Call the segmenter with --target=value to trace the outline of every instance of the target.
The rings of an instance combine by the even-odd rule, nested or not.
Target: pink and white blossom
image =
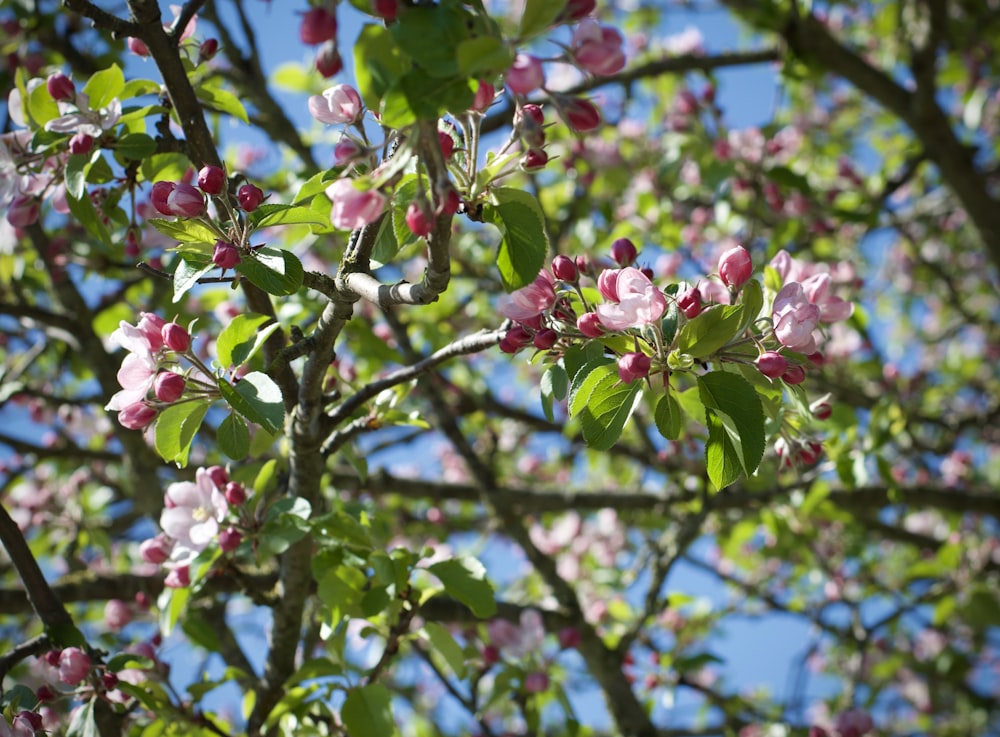
[[[500,298],[498,305],[498,312],[505,317],[517,321],[527,320],[542,314],[552,307],[556,299],[554,288],[554,278],[549,271],[543,269],[532,283]]]
[[[383,212],[387,203],[387,198],[376,189],[361,190],[355,187],[352,179],[338,179],[326,188],[325,192],[334,204],[331,210],[331,222],[336,228],[344,230],[354,230],[375,221]]]
[[[221,522],[228,512],[228,504],[222,491],[217,487],[206,469],[198,468],[195,482],[175,482],[168,487],[165,496],[173,506],[163,509],[160,520],[160,526],[167,535],[176,541],[171,558],[179,564],[188,563],[218,537]]]
[[[667,300],[662,291],[655,286],[645,274],[632,266],[620,270],[615,283],[618,302],[601,304],[596,307],[596,312],[605,326],[613,330],[620,330],[652,323],[661,318],[667,307]]]
[[[311,96],[307,103],[310,114],[317,120],[325,124],[353,124],[359,120],[363,111],[363,103],[359,94],[354,88],[346,84],[338,84],[327,89],[320,95]]]
[[[793,350],[808,354],[816,353],[817,347],[813,333],[817,327],[820,316],[820,308],[809,301],[801,283],[791,282],[783,287],[774,300],[772,317],[773,317],[775,337],[785,346]]]

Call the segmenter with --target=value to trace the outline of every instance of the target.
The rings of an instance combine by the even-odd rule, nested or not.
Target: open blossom
[[[830,275],[825,273],[818,273],[804,280],[801,284],[809,301],[820,309],[820,320],[824,322],[832,322],[845,320],[853,314],[854,304],[830,293],[831,279]]]
[[[66,134],[82,133],[97,139],[106,131],[116,126],[122,114],[121,101],[115,98],[107,106],[96,110],[91,109],[89,105],[89,98],[86,94],[78,93],[74,103],[63,101],[58,102],[61,116],[45,123],[45,130]]]
[[[533,283],[502,297],[499,302],[498,311],[503,316],[516,321],[523,321],[542,314],[554,304],[556,297],[554,289],[554,279],[549,271],[543,269]]]
[[[618,303],[605,303],[597,306],[596,311],[602,323],[611,330],[622,330],[654,322],[662,317],[667,307],[666,297],[641,271],[631,266],[620,270],[614,285],[618,299]]]
[[[791,282],[783,287],[774,300],[773,311],[774,332],[780,343],[793,350],[808,354],[816,353],[817,347],[813,334],[820,318],[820,308],[809,301],[801,283]]]
[[[331,211],[331,222],[336,228],[344,230],[354,230],[372,222],[378,218],[383,212],[387,202],[387,198],[376,189],[361,190],[355,187],[351,179],[338,179],[324,190],[333,203]]]
[[[110,342],[129,351],[118,372],[118,380],[123,389],[114,395],[106,407],[107,410],[120,411],[130,406],[138,404],[144,399],[152,387],[159,365],[159,353],[164,346],[162,332],[165,322],[153,313],[141,313],[139,322],[134,326],[121,320],[120,327],[110,335]]]
[[[307,104],[310,114],[317,120],[325,124],[351,124],[357,122],[363,111],[363,104],[359,94],[354,88],[346,84],[339,84],[325,90],[321,95],[315,95],[310,97]]]
[[[171,484],[167,489],[165,499],[171,505],[162,512],[160,524],[165,533],[177,542],[171,557],[178,563],[187,563],[218,537],[221,522],[228,511],[228,504],[223,493],[216,485],[206,469],[198,468],[195,482],[179,482]]]

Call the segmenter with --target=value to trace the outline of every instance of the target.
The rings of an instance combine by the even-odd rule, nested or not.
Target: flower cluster
[[[208,547],[216,545],[225,553],[233,551],[241,544],[248,520],[245,507],[247,496],[245,487],[230,479],[227,470],[220,466],[196,469],[195,481],[176,482],[168,486],[164,496],[164,508],[159,522],[163,532],[143,542],[140,546],[140,554],[147,563],[164,566],[168,571],[165,583],[173,588],[183,588],[190,584],[190,566],[197,556]]]
[[[211,374],[192,351],[192,340],[189,331],[175,322],[167,322],[153,313],[142,313],[136,326],[121,320],[120,327],[110,335],[110,341],[128,351],[116,376],[123,389],[112,397],[105,409],[118,412],[118,420],[125,427],[131,429],[143,429],[152,423],[162,409],[189,396],[215,394],[218,388],[210,378]],[[192,363],[193,369],[182,373],[177,370],[180,357]]]

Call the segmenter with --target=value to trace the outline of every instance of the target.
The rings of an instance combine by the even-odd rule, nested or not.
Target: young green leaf
[[[304,273],[301,263],[295,255],[286,250],[268,247],[262,247],[254,250],[250,256],[245,258],[235,267],[236,271],[242,274],[254,284],[270,294],[281,296],[294,294],[302,284]]]
[[[227,456],[233,460],[241,460],[247,456],[250,446],[250,435],[244,419],[234,412],[227,417],[220,423],[216,435],[220,450]]]
[[[169,406],[158,415],[155,422],[155,446],[157,451],[164,460],[175,462],[180,467],[186,466],[190,448],[196,434],[202,423],[211,403],[208,399],[199,401],[187,401]]]
[[[270,316],[253,313],[244,313],[235,317],[221,332],[216,342],[216,352],[219,365],[225,368],[242,366],[252,358],[272,333],[281,326]]]
[[[617,363],[611,362],[597,367],[586,376],[571,399],[571,415],[580,418],[585,442],[590,447],[600,450],[609,450],[620,437],[628,420],[641,398],[643,382],[622,383],[618,376]]]
[[[233,386],[221,377],[217,382],[223,398],[231,407],[248,420],[260,425],[271,434],[276,433],[282,428],[284,421],[284,408],[280,390],[271,378],[262,372],[251,372],[243,377]]]
[[[486,569],[480,561],[470,556],[462,557],[443,561],[430,565],[427,569],[440,579],[448,594],[469,607],[475,616],[483,619],[493,616],[497,610],[493,587],[486,577]]]
[[[351,737],[392,737],[397,733],[392,714],[390,694],[387,688],[378,682],[350,690],[341,710],[341,718]]]
[[[484,206],[484,216],[500,230],[501,240],[497,256],[497,263],[504,288],[509,292],[530,284],[538,275],[543,265],[548,246],[543,211],[535,196],[523,191],[507,187],[496,190],[493,203]]]

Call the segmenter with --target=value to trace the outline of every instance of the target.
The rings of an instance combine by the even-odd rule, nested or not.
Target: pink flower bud
[[[540,105],[528,103],[520,107],[514,120],[517,121],[521,118],[526,117],[530,119],[539,126],[544,125],[544,113]]]
[[[93,139],[91,136],[81,132],[78,132],[71,137],[69,144],[69,150],[71,154],[85,154],[90,152],[93,147]]]
[[[781,377],[784,382],[791,385],[797,385],[803,383],[805,379],[805,371],[803,367],[799,365],[793,365],[788,367]]]
[[[228,482],[225,486],[224,496],[229,504],[233,506],[241,506],[246,500],[247,496],[245,488],[240,484],[236,482]]]
[[[14,198],[10,204],[6,217],[9,223],[16,228],[25,228],[38,222],[40,215],[40,206],[38,200],[34,197],[26,195],[21,195]]]
[[[830,418],[832,414],[832,408],[830,404],[826,402],[821,402],[812,408],[812,413],[815,418],[819,420],[826,420]]]
[[[544,168],[548,161],[548,155],[543,149],[532,149],[528,150],[522,157],[520,161],[520,168],[526,172],[533,172]]]
[[[259,207],[264,199],[264,194],[259,188],[251,184],[243,184],[237,192],[237,198],[240,208],[247,212],[251,212]]]
[[[321,44],[334,38],[337,31],[337,18],[324,7],[314,7],[303,14],[300,26],[300,39],[304,44],[311,45]]]
[[[154,394],[158,400],[167,403],[172,403],[180,399],[184,392],[186,385],[184,377],[179,374],[168,371],[162,371],[155,377],[153,387]]]
[[[543,672],[533,672],[526,675],[524,681],[525,690],[529,693],[540,693],[546,691],[549,687],[550,683],[548,675]]]
[[[344,166],[360,158],[366,154],[366,149],[353,139],[346,137],[340,140],[336,145],[334,149],[334,161],[337,166]]]
[[[552,271],[556,278],[563,281],[572,283],[578,281],[578,271],[574,260],[564,255],[557,255],[552,262]]]
[[[651,366],[651,357],[643,353],[632,352],[634,353],[628,353],[619,358],[618,363],[618,374],[621,381],[625,383],[630,383],[636,380],[648,376]]]
[[[119,678],[114,672],[105,672],[102,676],[102,684],[106,690],[110,691],[115,689],[119,683]]]
[[[447,160],[453,155],[454,151],[455,142],[451,134],[446,131],[438,130],[437,133],[440,147],[443,158]]]
[[[449,181],[443,189],[436,186],[435,192],[437,204],[435,215],[453,215],[457,213],[461,204],[461,200],[458,193]]]
[[[624,238],[618,238],[611,244],[610,253],[612,259],[622,267],[630,266],[635,260],[637,256],[637,250],[634,244],[630,239]]]
[[[623,49],[624,39],[618,30],[609,26],[602,26],[590,18],[582,21],[574,32],[571,41],[571,51],[573,59],[579,68],[592,74],[600,76],[612,75],[624,68],[626,61]]]
[[[472,105],[470,109],[475,112],[483,113],[491,106],[494,101],[496,95],[496,91],[494,85],[480,79]]]
[[[167,214],[183,217],[198,217],[204,213],[206,205],[203,193],[193,186],[182,182],[173,183],[173,187],[168,195],[166,202]]]
[[[425,237],[432,232],[434,223],[433,215],[424,201],[413,200],[408,207],[405,216],[405,221],[410,231],[415,235],[419,237]]]
[[[13,734],[18,737],[25,735],[33,735],[43,728],[43,719],[41,714],[36,712],[21,709],[12,721],[13,730]]]
[[[59,678],[61,682],[71,686],[76,686],[87,677],[91,668],[91,661],[88,655],[77,647],[70,647],[63,650],[59,659]]]
[[[810,466],[818,462],[822,454],[823,449],[820,443],[814,441],[799,449],[796,457],[799,463]]]
[[[44,702],[52,700],[56,698],[56,694],[49,686],[42,684],[44,685],[39,686],[35,693],[36,697],[40,702]]]
[[[488,667],[499,661],[500,657],[500,652],[498,647],[494,645],[488,645],[482,648],[482,657],[484,662]]]
[[[387,202],[387,198],[375,189],[363,190],[354,187],[351,179],[337,179],[325,190],[328,197],[332,200],[331,221],[336,228],[344,230],[354,230],[376,220],[383,212]]]
[[[206,165],[199,171],[197,180],[198,186],[205,193],[213,196],[221,194],[224,190],[226,185],[226,179],[224,171],[219,167],[211,165]]]
[[[210,479],[215,486],[220,489],[224,489],[229,480],[228,473],[224,467],[217,465],[215,465],[205,469]]]
[[[515,58],[514,62],[507,72],[506,81],[509,89],[516,94],[526,95],[544,85],[544,71],[541,60],[529,54],[519,53]]]
[[[577,320],[577,327],[584,336],[591,338],[598,338],[605,333],[605,329],[602,324],[598,315],[593,312],[589,312],[580,316]]]
[[[561,107],[561,113],[564,120],[571,129],[578,133],[586,133],[597,129],[601,124],[601,114],[595,105],[589,100],[582,98],[571,98],[564,101]]]
[[[596,0],[570,0],[560,15],[569,21],[578,21],[593,13],[596,7]]]
[[[150,52],[146,44],[140,39],[133,37],[129,37],[127,40],[127,49],[138,56],[145,57],[149,56]]]
[[[111,630],[118,631],[132,621],[133,615],[130,605],[119,599],[111,599],[106,603],[104,611],[104,621],[106,626]]]
[[[238,548],[242,540],[242,534],[233,526],[219,532],[219,541],[220,549],[224,552],[230,552]]]
[[[777,378],[782,376],[788,368],[788,362],[786,358],[779,353],[772,351],[768,351],[761,354],[758,358],[756,362],[759,371],[765,376],[772,379]]]
[[[153,206],[160,214],[168,216],[174,215],[169,208],[168,199],[174,188],[174,183],[169,181],[160,181],[153,184],[150,196],[150,200]]]
[[[239,250],[233,245],[219,239],[214,246],[212,260],[214,264],[224,269],[229,269],[241,262],[241,256]]]
[[[502,352],[509,354],[516,354],[523,346],[516,344],[509,340],[506,335],[498,344]]]
[[[164,581],[164,585],[171,588],[187,588],[190,584],[190,575],[189,566],[184,565],[170,570]]]
[[[581,636],[579,630],[575,627],[563,627],[557,634],[557,638],[561,647],[565,649],[575,648],[581,641]]]
[[[53,99],[59,101],[74,101],[76,93],[74,84],[70,78],[61,72],[56,72],[48,77],[46,84],[47,90]]]
[[[187,352],[191,344],[191,337],[188,331],[183,327],[175,322],[164,324],[161,330],[161,335],[164,345],[169,349],[179,353],[183,353]]]
[[[311,115],[317,120],[327,125],[344,124],[353,124],[361,118],[363,111],[363,103],[359,94],[354,88],[346,84],[339,84],[325,90],[321,95],[315,95],[310,97],[307,104]]]
[[[217,39],[213,38],[208,38],[200,44],[199,48],[198,61],[199,64],[209,61],[216,55],[219,49],[219,43]]]
[[[725,251],[720,258],[718,268],[720,276],[724,284],[732,289],[738,289],[749,280],[753,269],[751,257],[745,248],[740,246]]]
[[[343,67],[343,62],[335,41],[331,40],[324,43],[320,48],[317,54],[315,62],[315,67],[320,74],[325,78],[332,77],[341,71]]]
[[[169,558],[172,548],[172,544],[163,533],[144,541],[140,545],[140,555],[145,562],[156,565],[162,564]]]
[[[396,20],[399,10],[399,0],[372,0],[372,12],[377,16],[388,22],[392,22]]]
[[[678,308],[688,319],[692,319],[698,316],[702,310],[702,296],[698,288],[694,287],[687,290],[677,298],[677,304]]]
[[[118,414],[118,420],[121,425],[128,429],[139,430],[144,428],[153,422],[159,412],[153,407],[141,401],[124,407]]]
[[[544,329],[535,334],[532,342],[535,348],[542,350],[548,350],[552,348],[558,340],[559,336],[554,330],[548,329]]]

